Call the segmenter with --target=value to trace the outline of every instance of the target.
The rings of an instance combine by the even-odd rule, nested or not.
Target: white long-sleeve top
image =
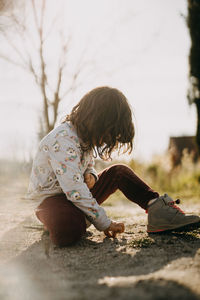
[[[74,205],[75,205],[84,212],[88,220],[100,231],[107,229],[112,221],[107,216],[104,209],[98,205],[97,201],[93,197],[90,191],[84,181],[84,173],[91,173],[97,178],[99,178],[93,166],[94,164],[92,153],[85,152],[83,153],[80,146],[80,141],[74,128],[69,122],[65,122],[54,129],[46,136],[41,141],[33,163],[29,186],[27,195],[29,199],[33,199],[41,201],[48,197],[62,193],[65,193],[68,200],[72,201]]]

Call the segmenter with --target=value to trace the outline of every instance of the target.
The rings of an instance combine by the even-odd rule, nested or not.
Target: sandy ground
[[[88,299],[129,299],[146,300],[165,299],[169,300],[178,299],[187,300],[200,299],[200,228],[190,233],[177,233],[161,235],[146,235],[146,215],[140,208],[131,204],[111,206],[105,207],[109,215],[115,219],[126,223],[126,231],[116,239],[105,238],[103,234],[95,230],[93,226],[88,229],[87,235],[77,245],[60,249],[51,244],[47,235],[43,233],[42,227],[34,216],[30,202],[24,199],[24,184],[13,184],[6,188],[1,186],[0,194],[1,198],[0,205],[0,300],[33,300],[46,299],[50,300],[73,299],[81,300]],[[183,209],[200,214],[200,205],[183,205]]]

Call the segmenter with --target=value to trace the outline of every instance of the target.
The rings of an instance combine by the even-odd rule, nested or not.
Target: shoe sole
[[[169,228],[167,229],[149,230],[146,231],[149,233],[162,233],[166,232],[179,231],[177,232],[183,231],[187,232],[200,228],[200,221],[198,221],[198,222],[186,224],[187,225],[177,226],[179,227],[174,227],[170,229]]]

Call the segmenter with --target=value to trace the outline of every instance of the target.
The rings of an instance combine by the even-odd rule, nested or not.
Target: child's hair
[[[119,153],[122,148],[124,148],[123,153],[128,151],[131,152],[133,147],[133,140],[135,132],[132,120],[132,114],[127,100],[123,93],[114,88],[106,87],[98,87],[87,93],[72,110],[70,115],[67,115],[63,122],[69,121],[73,124],[77,131],[78,135],[82,141],[81,146],[83,151],[95,150],[95,148],[102,159],[107,159],[111,158],[111,154],[114,149],[118,150]]]

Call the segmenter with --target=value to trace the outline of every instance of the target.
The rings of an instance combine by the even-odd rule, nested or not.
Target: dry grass
[[[177,167],[173,169],[170,166],[169,161],[167,156],[156,157],[150,164],[146,165],[139,165],[139,166],[135,163],[137,173],[137,169],[138,171],[143,173],[142,176],[148,183],[152,188],[156,190],[160,193],[166,193],[170,194],[173,198],[179,197],[186,200],[194,202],[199,201],[200,191],[200,161],[196,164],[192,162],[192,158],[185,151],[184,153],[181,164]],[[131,161],[130,165],[132,166],[134,170],[134,165]]]

